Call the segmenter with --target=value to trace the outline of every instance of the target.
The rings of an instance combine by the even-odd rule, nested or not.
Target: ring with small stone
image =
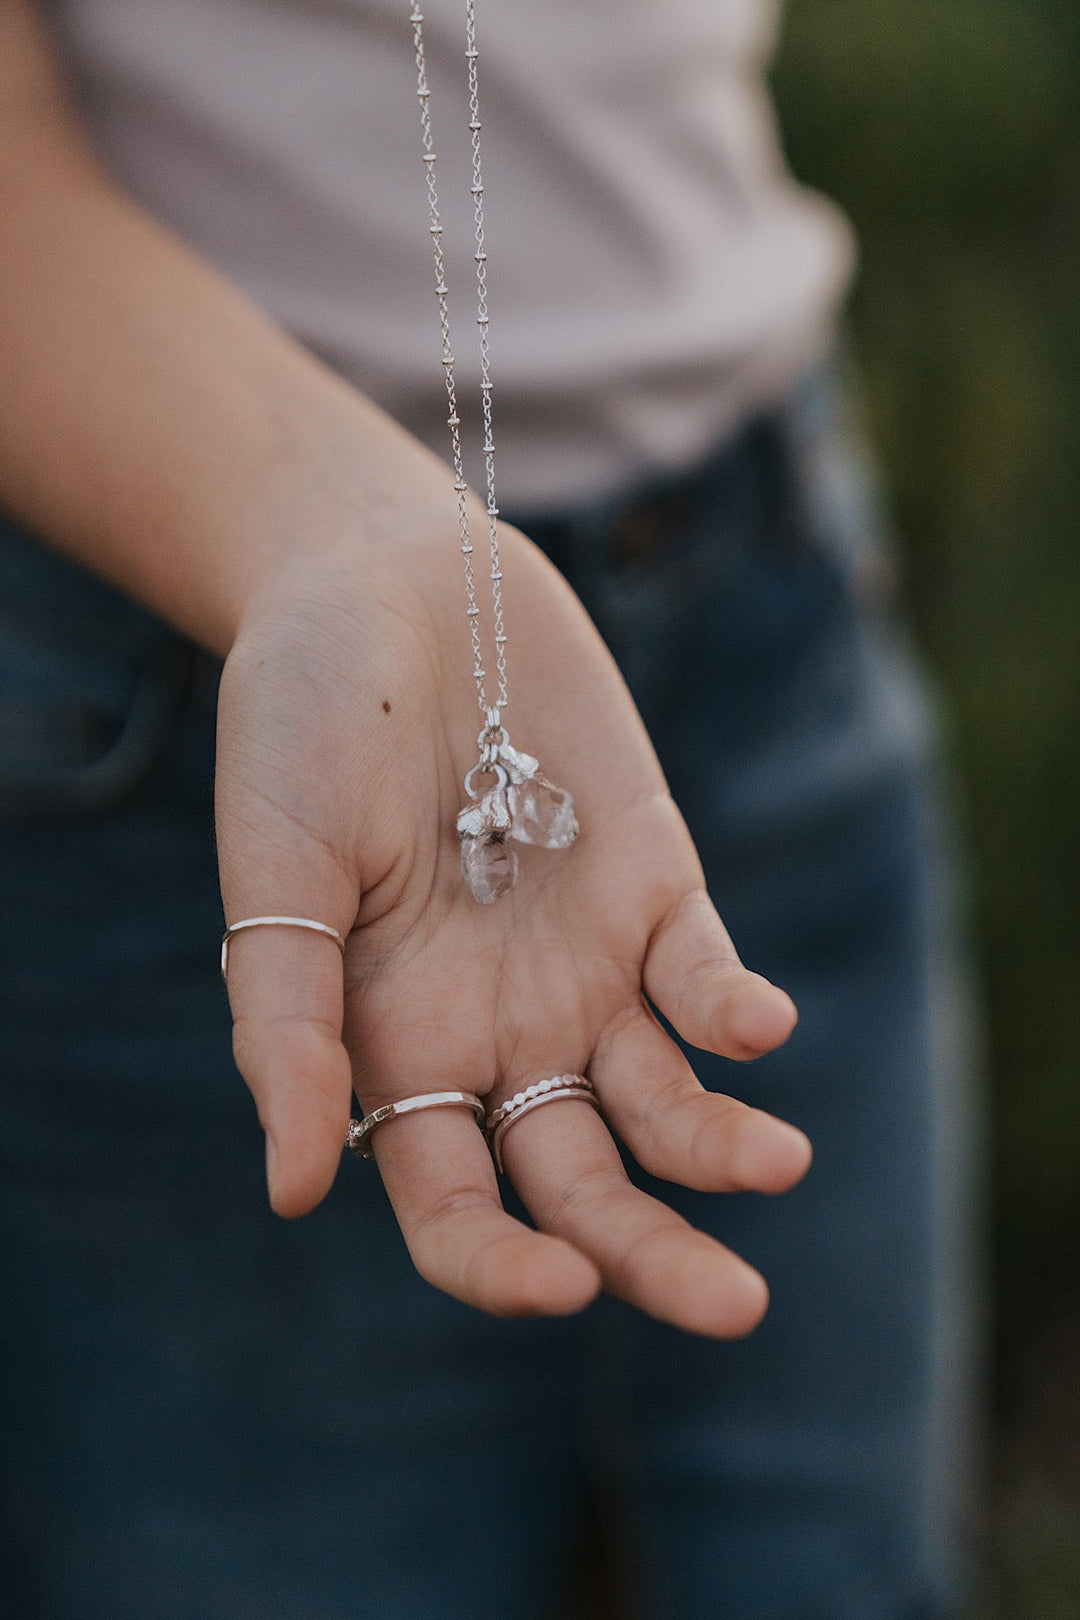
[[[535,1083],[517,1093],[488,1116],[486,1122],[486,1132],[498,1171],[503,1172],[502,1145],[506,1133],[511,1126],[537,1107],[556,1100],[577,1098],[587,1102],[599,1113],[600,1107],[592,1082],[584,1076],[578,1074],[555,1075]]]
[[[370,1139],[377,1129],[397,1117],[427,1109],[457,1106],[470,1108],[479,1127],[483,1127],[485,1116],[484,1104],[477,1095],[458,1091],[440,1091],[410,1097],[384,1105],[365,1115],[362,1120],[351,1119],[345,1145],[362,1158],[373,1159],[374,1154]]]

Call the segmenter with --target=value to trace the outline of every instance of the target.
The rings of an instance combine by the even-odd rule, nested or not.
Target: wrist
[[[210,547],[221,560],[207,612],[216,649],[224,655],[249,625],[285,610],[316,581],[339,580],[353,591],[370,581],[408,580],[419,596],[426,587],[437,596],[457,561],[454,498],[449,468],[365,397],[313,360],[309,374],[291,389],[271,428],[244,458],[238,456],[236,476],[212,515]]]

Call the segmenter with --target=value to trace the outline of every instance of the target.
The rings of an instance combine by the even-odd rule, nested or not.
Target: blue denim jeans
[[[0,530],[0,1174],[4,1426],[0,1614],[30,1620],[551,1620],[585,1509],[608,1527],[625,1615],[650,1620],[930,1620],[954,1614],[964,1566],[958,1519],[969,1388],[968,1142],[959,964],[950,924],[934,736],[920,684],[883,595],[873,502],[821,378],[745,429],[690,477],[590,508],[521,522],[545,545],[582,596],[624,669],[700,849],[713,894],[746,960],[793,992],[802,1020],[787,1048],[747,1068],[694,1053],[702,1080],[798,1122],[815,1141],[816,1161],[803,1186],[780,1199],[653,1189],[764,1270],[773,1290],[768,1318],[745,1343],[711,1343],[681,1334],[606,1298],[572,1320],[496,1322],[436,1293],[414,1274],[373,1166],[347,1158],[324,1206],[294,1225],[273,1218],[264,1199],[261,1132],[230,1057],[229,1017],[215,962],[221,925],[211,812],[216,668],[158,621],[8,526]]]

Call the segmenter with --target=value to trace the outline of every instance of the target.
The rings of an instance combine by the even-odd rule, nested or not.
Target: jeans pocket
[[[192,658],[188,646],[155,617],[80,568],[38,545],[35,541],[0,518],[0,814],[11,816],[96,812],[116,806],[144,784],[167,741],[186,688]]]

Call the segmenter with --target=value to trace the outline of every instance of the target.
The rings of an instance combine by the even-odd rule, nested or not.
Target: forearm
[[[444,508],[445,474],[407,434],[282,332],[239,291],[126,197],[97,164],[64,98],[48,42],[21,0],[0,1],[0,505],[71,556],[111,579],[213,650],[227,652],[246,606],[267,576],[301,550],[339,543],[348,528],[359,542],[394,543],[405,489],[412,515]]]

